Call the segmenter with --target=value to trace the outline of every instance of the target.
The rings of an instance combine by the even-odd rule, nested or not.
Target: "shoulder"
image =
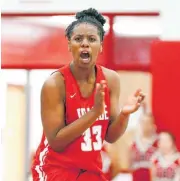
[[[115,71],[110,69],[104,68],[106,67],[101,66],[103,72],[105,77],[108,84],[109,89],[110,88],[114,88],[112,89],[119,87],[120,85],[120,78],[119,74]]]
[[[65,84],[63,75],[58,71],[55,72],[48,77],[45,81],[42,87],[42,93],[54,93],[56,92],[60,94],[58,95],[63,95],[64,97],[65,91]]]
[[[102,66],[101,67],[104,74],[107,79],[118,79],[119,81],[120,76],[119,75],[116,71],[106,68]]]

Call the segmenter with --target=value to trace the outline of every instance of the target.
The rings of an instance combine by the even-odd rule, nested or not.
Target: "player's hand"
[[[96,84],[96,89],[95,98],[94,107],[93,107],[96,112],[100,115],[103,114],[104,110],[105,103],[104,100],[105,92],[106,82],[107,81],[103,80],[101,82]]]
[[[124,115],[128,115],[132,113],[133,113],[138,110],[141,105],[141,104],[145,97],[145,94],[140,90],[142,89],[138,89],[134,94],[135,95],[130,96],[127,102],[123,107],[121,111]]]

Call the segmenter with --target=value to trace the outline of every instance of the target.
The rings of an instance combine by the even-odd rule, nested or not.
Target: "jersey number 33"
[[[84,151],[94,151],[92,150],[96,151],[101,150],[102,146],[102,140],[101,135],[102,131],[102,127],[101,125],[98,125],[94,126],[90,128],[87,129],[83,134],[84,138],[84,142],[81,143],[81,150]],[[92,139],[92,138],[94,135],[96,139],[94,142]]]

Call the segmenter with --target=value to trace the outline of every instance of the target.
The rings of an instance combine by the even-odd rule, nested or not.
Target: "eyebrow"
[[[87,36],[95,36],[95,37],[99,35],[91,34],[87,34]],[[84,36],[84,34],[74,34],[76,35],[72,35],[75,36]]]
[[[84,34],[79,34],[81,33],[77,34],[72,35],[74,36],[84,36]],[[99,35],[93,34],[86,34],[89,36],[97,36]]]

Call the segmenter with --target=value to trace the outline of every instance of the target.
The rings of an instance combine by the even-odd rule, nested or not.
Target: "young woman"
[[[144,98],[144,94],[139,89],[135,92],[123,107],[119,110],[120,83],[119,76],[116,72],[100,66],[96,64],[97,59],[103,48],[104,31],[103,26],[105,23],[105,18],[94,9],[90,8],[82,11],[76,14],[76,20],[69,25],[66,30],[66,35],[68,42],[68,46],[69,50],[72,54],[73,59],[70,64],[61,68],[50,76],[45,82],[42,88],[41,97],[41,113],[43,129],[43,134],[41,142],[37,150],[32,169],[33,177],[34,181],[44,180],[49,181],[72,181],[76,180],[83,181],[94,181],[107,180],[102,171],[102,166],[100,153],[104,140],[111,143],[115,142],[125,131],[128,123],[129,115],[137,110]]]
[[[158,150],[157,154],[154,157],[152,161],[153,164],[152,169],[152,181],[180,181],[180,153],[178,152],[177,152],[175,144],[175,139],[173,135],[169,132],[162,132],[159,137]]]

